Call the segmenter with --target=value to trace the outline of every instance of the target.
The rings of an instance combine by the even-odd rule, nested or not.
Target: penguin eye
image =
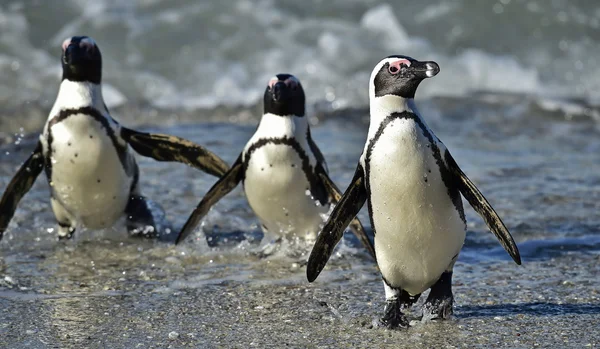
[[[388,70],[393,75],[395,75],[399,73],[400,72],[400,68],[399,67],[395,65],[391,65]],[[400,65],[400,67],[407,67],[404,65]]]

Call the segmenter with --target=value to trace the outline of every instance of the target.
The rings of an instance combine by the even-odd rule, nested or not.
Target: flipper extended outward
[[[175,136],[140,132],[125,127],[121,127],[121,137],[128,142],[137,153],[144,156],[152,158],[158,161],[174,161],[184,163],[201,170],[216,177],[220,177],[226,173],[229,168],[227,164],[219,157],[203,147],[190,141]]]
[[[461,193],[474,209],[484,220],[489,229],[497,238],[503,247],[518,265],[521,265],[521,259],[519,251],[510,233],[500,218],[483,195],[478,189],[460,168],[447,149],[445,155],[445,161],[451,173],[455,176],[456,182]]]
[[[375,253],[374,247],[367,235],[360,221],[357,217],[353,217],[355,218],[350,222],[350,229],[353,233],[359,240],[369,253],[374,259],[376,258]],[[339,189],[335,184],[330,178],[327,173],[322,166],[317,166],[317,171],[327,191],[331,197],[334,203],[338,203],[341,199],[342,195]]]
[[[14,214],[17,206],[22,197],[31,189],[36,179],[43,169],[44,165],[44,158],[42,152],[42,145],[40,141],[38,141],[37,146],[30,156],[20,168],[8,185],[4,193],[0,202],[0,241]]]
[[[307,277],[309,282],[313,281],[317,278],[329,259],[335,247],[342,237],[344,231],[348,225],[356,216],[366,201],[368,196],[364,181],[364,172],[362,167],[359,163],[354,176],[348,188],[341,198],[331,214],[321,232],[318,236],[309,258],[307,268]]]
[[[192,213],[178,235],[175,244],[179,243],[192,233],[199,222],[208,212],[211,207],[215,204],[223,197],[234,189],[242,179],[243,175],[243,169],[242,156],[241,154],[232,166],[211,188],[205,195],[196,208]]]

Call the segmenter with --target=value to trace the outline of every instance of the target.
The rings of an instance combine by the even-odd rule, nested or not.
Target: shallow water
[[[48,188],[42,176],[22,202],[0,246],[0,302],[5,310],[1,333],[12,347],[30,345],[43,348],[59,342],[61,346],[205,346],[321,346],[325,347],[379,345],[402,342],[407,346],[495,346],[510,347],[599,345],[597,332],[583,330],[600,323],[598,272],[600,263],[598,166],[599,130],[594,120],[583,116],[567,119],[543,110],[535,102],[490,94],[471,99],[433,99],[419,103],[423,116],[502,216],[520,247],[524,266],[515,266],[480,219],[470,208],[466,210],[469,234],[455,271],[456,317],[451,322],[422,324],[413,321],[413,328],[405,333],[371,329],[371,323],[383,309],[383,291],[377,269],[352,235],[347,237],[315,284],[305,282],[305,255],[286,258],[285,253],[265,259],[256,256],[262,236],[241,190],[237,189],[213,208],[195,235],[182,245],[128,238],[122,225],[102,232],[79,231],[71,241],[58,242],[51,231],[54,223],[48,204]],[[214,179],[185,166],[159,163],[139,157],[143,192],[164,209],[165,225],[176,231]],[[365,140],[367,127],[365,112],[358,109],[339,114],[324,114],[314,119],[313,136],[327,159],[333,179],[344,187],[350,180]],[[138,129],[171,133],[206,145],[231,163],[255,129],[252,121],[139,125]],[[17,145],[10,143],[0,147],[0,188],[5,186],[34,143],[35,137],[27,135]],[[359,215],[370,232],[366,210]],[[417,306],[411,316],[418,318]],[[158,114],[157,119],[171,117]]]
[[[384,56],[398,53],[439,62],[442,73],[422,83],[416,101],[426,121],[499,213],[519,245],[524,265],[516,266],[471,208],[466,207],[469,234],[454,272],[455,316],[451,321],[418,323],[419,306],[411,310],[412,327],[407,332],[372,329],[372,321],[383,312],[383,287],[375,265],[353,236],[347,235],[317,282],[308,285],[304,269],[309,246],[292,256],[286,245],[272,258],[258,258],[262,234],[241,190],[236,189],[211,210],[196,233],[177,247],[169,242],[215,179],[183,165],[159,163],[139,157],[142,192],[153,200],[166,228],[173,231],[158,242],[127,237],[122,222],[104,231],[78,231],[71,241],[56,241],[47,183],[42,175],[21,203],[0,246],[0,347],[91,347],[386,347],[600,347],[600,233],[600,117],[598,32],[600,12],[594,2],[511,0],[492,2],[452,1],[388,2],[376,0],[328,1],[311,0],[301,6],[295,1],[160,1],[72,0],[60,6],[43,1],[15,1],[0,6],[0,191],[4,188],[34,146],[59,86],[59,45],[65,37],[83,33],[95,37],[104,55],[104,94],[115,118],[136,129],[174,134],[204,144],[231,164],[254,131],[261,112],[260,100],[266,81],[277,72],[297,74],[306,89],[312,134],[327,159],[332,178],[344,189],[350,180],[365,141],[368,126],[367,85],[371,68]],[[371,234],[365,208],[359,216]]]

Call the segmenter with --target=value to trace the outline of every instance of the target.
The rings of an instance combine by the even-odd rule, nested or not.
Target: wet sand
[[[455,315],[450,321],[420,323],[419,308],[425,297],[411,310],[411,329],[394,331],[372,328],[373,320],[380,316],[384,306],[383,287],[373,263],[366,256],[347,254],[332,261],[313,285],[306,282],[304,266],[288,258],[277,257],[261,260],[255,257],[213,252],[203,256],[184,254],[187,250],[162,244],[127,245],[106,242],[100,246],[93,243],[59,246],[42,253],[33,251],[21,252],[0,259],[0,305],[2,309],[0,333],[4,347],[55,348],[105,348],[256,347],[260,348],[305,347],[319,348],[364,347],[436,348],[491,347],[514,348],[548,347],[575,348],[600,347],[600,255],[567,253],[541,260],[524,260],[523,267],[506,260],[457,264],[454,277]]]

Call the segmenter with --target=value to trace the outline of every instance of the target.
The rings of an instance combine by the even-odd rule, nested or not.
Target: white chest
[[[268,143],[253,151],[250,155],[244,183],[245,192],[250,205],[268,231],[278,235],[296,235],[300,237],[316,237],[323,220],[322,215],[328,210],[311,197],[310,185],[302,165],[308,161],[306,151],[303,158],[292,146],[286,144]]]
[[[366,168],[372,221],[375,231],[375,246],[379,266],[383,275],[393,286],[402,288],[413,294],[420,293],[432,285],[451,262],[453,257],[459,252],[465,238],[465,226],[449,195],[432,149],[436,146],[444,147],[441,143],[433,144],[415,120],[398,118],[390,122],[376,140],[366,154]]]
[[[133,179],[131,171],[125,171],[124,166],[110,137],[102,124],[87,114],[74,114],[51,126],[45,141],[51,140],[50,149],[46,143],[46,151],[50,151],[50,160],[52,164],[52,169],[50,181],[53,195],[74,218],[90,228],[99,228],[113,223],[123,212],[128,200]],[[127,166],[133,166],[134,158],[127,151],[126,160]]]

